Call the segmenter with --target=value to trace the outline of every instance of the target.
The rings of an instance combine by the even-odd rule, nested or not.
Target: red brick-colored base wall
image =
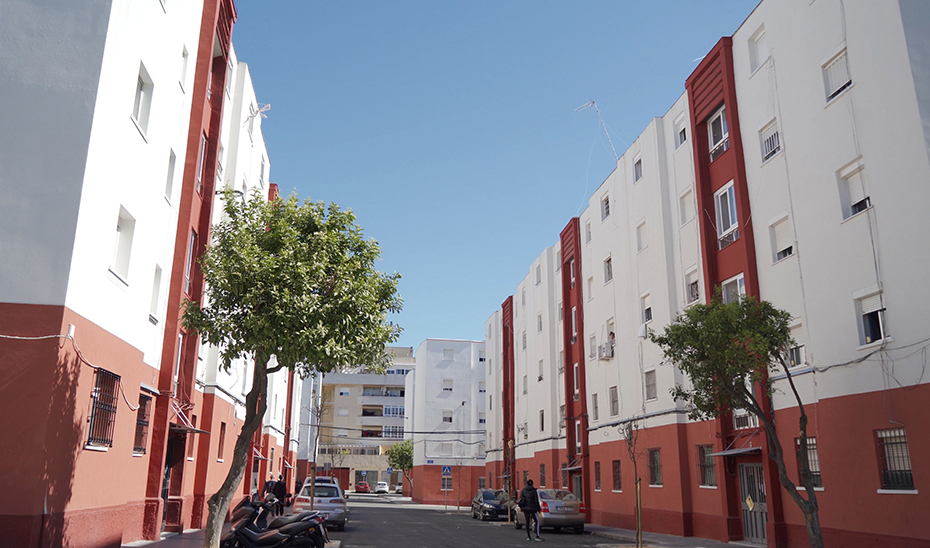
[[[425,504],[444,504],[455,505],[456,499],[461,506],[470,506],[471,501],[478,489],[478,477],[485,473],[484,466],[451,466],[452,476],[452,491],[441,491],[442,466],[436,465],[414,466],[411,472],[413,487],[411,495],[413,501]]]

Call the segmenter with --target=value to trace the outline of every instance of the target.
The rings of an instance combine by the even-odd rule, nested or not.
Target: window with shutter
[[[846,216],[847,218],[860,212],[871,206],[870,199],[866,190],[863,174],[864,169],[860,169],[846,176],[845,179],[848,190],[850,208]]]
[[[794,240],[789,220],[785,218],[773,224],[770,229],[772,240],[773,258],[773,262],[777,262],[789,256],[793,255],[793,248]]]
[[[848,66],[846,51],[845,49],[823,66],[823,75],[826,95],[828,102],[838,96],[852,84]]]
[[[883,318],[885,309],[881,292],[873,295],[860,299],[859,304],[861,316],[861,325],[862,331],[860,340],[861,344],[869,344],[884,339],[887,335]]]

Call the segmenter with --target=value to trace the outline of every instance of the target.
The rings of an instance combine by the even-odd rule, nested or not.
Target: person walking
[[[532,479],[528,479],[525,486],[521,492],[517,503],[524,515],[527,535],[527,540],[533,540],[531,534],[531,519],[536,523],[532,530],[535,531],[536,541],[542,541],[539,532],[540,532],[539,513],[541,509],[538,493],[535,487]]]
[[[284,507],[287,496],[287,490],[283,475],[278,475],[278,481],[274,484],[272,492],[277,500],[275,507],[275,515],[284,515]]]
[[[273,490],[276,483],[273,472],[271,473],[268,480],[264,484],[260,495],[263,500],[268,494],[273,494]]]

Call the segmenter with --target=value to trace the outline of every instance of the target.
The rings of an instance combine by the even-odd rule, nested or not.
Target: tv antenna
[[[618,156],[610,138],[609,133],[597,106],[595,101],[590,101],[585,104],[575,109],[575,113],[585,109],[589,107],[593,107],[597,113],[600,123],[604,130],[611,148],[616,160],[618,160]]]
[[[267,119],[267,117],[264,113],[271,109],[271,104],[266,104],[258,103],[258,109],[250,104],[249,109],[249,114],[246,119],[243,125],[244,126],[248,125],[256,116]]]

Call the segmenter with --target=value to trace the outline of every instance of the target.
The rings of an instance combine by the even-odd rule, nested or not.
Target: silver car
[[[348,511],[346,498],[340,487],[336,484],[316,483],[314,487],[313,498],[313,510],[319,511],[326,514],[326,526],[332,526],[338,531],[344,531],[346,522],[348,518]],[[311,485],[306,484],[294,500],[292,511],[298,513],[311,510]]]
[[[539,515],[540,527],[551,527],[558,531],[563,527],[570,527],[578,534],[583,533],[586,514],[585,504],[569,491],[557,489],[538,489],[537,491],[540,501],[541,511]],[[518,508],[514,508],[512,519],[516,528],[521,529],[525,524],[524,514]]]

